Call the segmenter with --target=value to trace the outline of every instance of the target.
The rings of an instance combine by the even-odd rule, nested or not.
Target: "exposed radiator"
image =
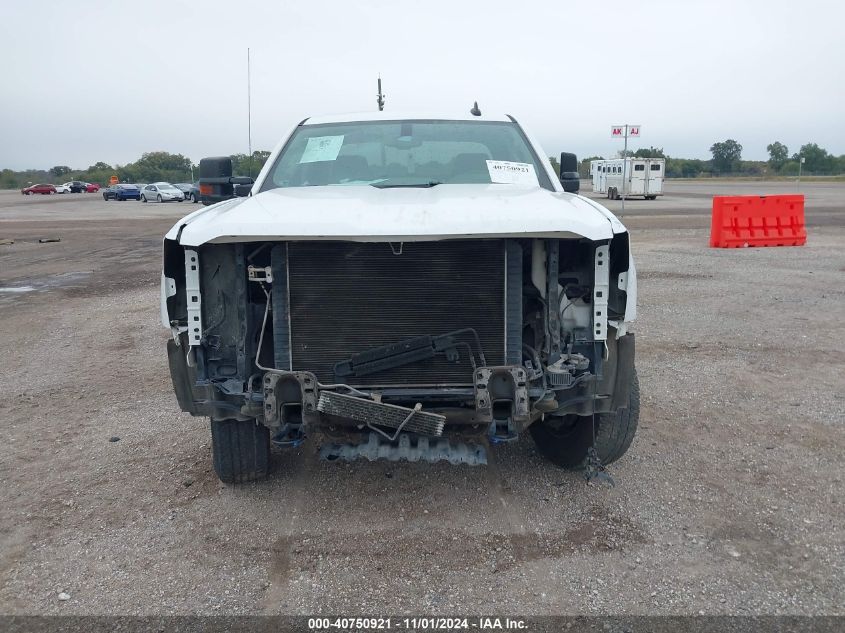
[[[282,283],[274,282],[274,325],[277,366],[314,372],[321,382],[335,382],[334,365],[362,352],[427,335],[437,336],[471,327],[478,333],[488,366],[505,364],[507,343],[509,357],[522,348],[519,340],[506,341],[506,254],[505,240],[458,240],[454,241],[390,243],[312,242],[289,242],[283,259],[281,246],[275,247],[273,260],[274,278]],[[460,347],[458,362],[451,362],[441,355],[364,376],[348,377],[342,381],[359,386],[388,385],[472,385],[473,370],[466,345]],[[515,280],[511,272],[508,287],[512,293],[521,288],[521,277]],[[521,311],[521,296],[516,296],[510,314]],[[475,350],[477,346],[470,335],[463,339]],[[521,249],[507,248],[516,257]]]

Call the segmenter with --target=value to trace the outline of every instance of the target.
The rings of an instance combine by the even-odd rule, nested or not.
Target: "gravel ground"
[[[713,251],[700,217],[630,224],[639,271],[638,365],[643,397],[639,434],[628,454],[610,468],[617,486],[587,485],[580,476],[558,470],[540,458],[529,439],[493,449],[489,466],[479,468],[382,462],[328,463],[318,461],[312,444],[275,455],[277,467],[270,480],[246,486],[224,486],[212,475],[208,424],[178,411],[166,368],[165,333],[158,322],[158,247],[171,221],[160,207],[143,219],[137,206],[128,203],[102,222],[28,219],[5,208],[0,234],[17,242],[0,248],[0,287],[32,287],[31,292],[0,292],[0,429],[0,612],[18,614],[470,613],[583,614],[844,614],[845,598],[842,453],[845,446],[845,320],[845,221],[812,232],[807,247]],[[60,243],[37,244],[38,235],[60,234]],[[75,205],[105,204],[88,199]]]

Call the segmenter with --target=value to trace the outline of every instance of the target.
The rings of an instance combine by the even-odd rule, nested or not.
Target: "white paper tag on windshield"
[[[495,183],[514,184],[539,185],[533,164],[527,163],[493,160],[486,160],[491,182]]]
[[[300,159],[299,163],[306,163],[324,161],[335,161],[343,144],[344,137],[342,134],[337,136],[331,136],[313,137],[308,139],[306,147]]]

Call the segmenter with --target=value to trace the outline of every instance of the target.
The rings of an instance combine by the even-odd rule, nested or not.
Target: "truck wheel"
[[[584,466],[588,450],[592,443],[592,419],[587,417],[568,415],[559,417],[548,417],[531,425],[529,429],[540,453],[556,465],[569,469],[574,469]],[[601,462],[605,465],[612,463],[624,455],[630,446],[636,432],[639,416],[640,398],[638,378],[635,370],[630,388],[628,406],[619,408],[616,412],[596,414],[596,429],[595,448]]]
[[[214,471],[223,483],[245,483],[263,478],[268,474],[270,467],[270,437],[268,429],[255,421],[211,420]]]

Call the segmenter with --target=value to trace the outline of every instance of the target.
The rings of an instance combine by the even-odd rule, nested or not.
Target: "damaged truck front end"
[[[514,441],[527,431],[545,456],[562,467],[592,467],[618,459],[628,448],[636,430],[639,398],[634,362],[634,335],[627,331],[636,314],[636,277],[627,231],[610,212],[590,200],[563,191],[542,150],[510,116],[482,116],[475,110],[470,117],[394,119],[383,113],[303,121],[277,148],[252,186],[233,176],[229,159],[205,159],[201,164],[201,191],[207,206],[179,221],[165,237],[161,289],[162,321],[172,335],[167,347],[173,384],[181,410],[211,419],[215,471],[224,482],[249,481],[269,472],[271,445],[294,447],[309,439],[326,460],[379,459],[484,464],[491,444]]]
[[[162,285],[165,324],[174,332],[167,346],[175,392],[182,410],[225,424],[238,421],[259,426],[255,432],[282,446],[295,446],[311,435],[319,437],[321,456],[327,459],[382,458],[485,464],[488,444],[511,441],[536,424],[557,427],[593,425],[593,414],[612,414],[628,405],[634,377],[634,336],[626,331],[629,281],[632,273],[627,232],[608,240],[521,238],[403,242],[292,241],[209,244],[188,248],[166,239]],[[580,448],[566,464],[577,465]]]

